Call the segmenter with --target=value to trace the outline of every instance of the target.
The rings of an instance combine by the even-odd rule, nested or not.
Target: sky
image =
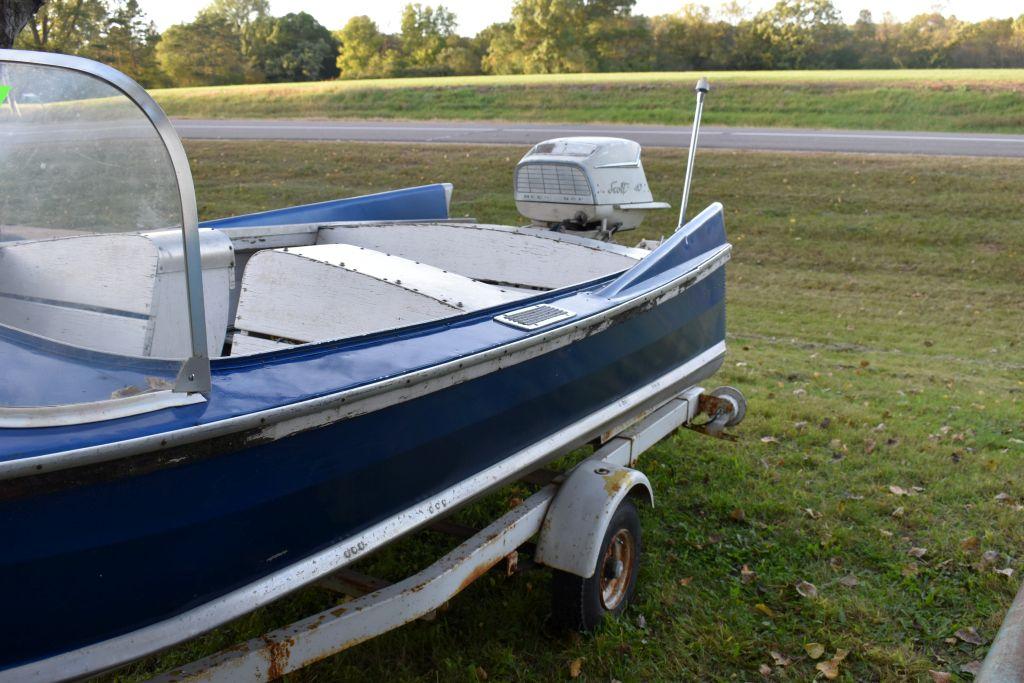
[[[877,20],[888,10],[899,21],[918,14],[935,10],[954,15],[963,20],[974,21],[992,17],[1003,18],[1020,15],[1024,10],[1019,0],[888,0],[833,0],[846,21],[852,24],[861,9],[870,9]],[[398,32],[401,10],[411,0],[376,0],[369,4],[352,0],[271,0],[271,10],[274,15],[303,11],[310,13],[329,29],[339,29],[352,16],[368,14],[384,32]],[[424,6],[442,4],[457,15],[459,24],[458,33],[471,36],[492,23],[509,19],[513,0],[419,0]],[[210,0],[140,0],[140,5],[161,31],[172,24],[191,20],[200,9],[208,4]],[[687,0],[637,0],[633,13],[651,16],[678,11]],[[775,0],[740,0],[754,12],[773,5]],[[715,9],[726,3],[721,0],[697,0],[697,4],[703,4]]]

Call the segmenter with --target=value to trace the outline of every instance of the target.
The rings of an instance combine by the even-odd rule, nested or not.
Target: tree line
[[[676,13],[651,17],[631,13],[635,0],[516,0],[509,21],[492,24],[471,38],[457,34],[457,17],[443,6],[406,5],[398,33],[385,33],[367,16],[354,17],[333,33],[305,11],[272,17],[268,0],[215,0],[190,22],[173,25],[160,34],[133,0],[47,0],[17,38],[16,47],[84,55],[109,63],[148,85],[195,85],[441,75],[740,69],[815,69],[993,67],[1024,66],[1024,17],[967,22],[934,11],[899,23],[888,14],[876,21],[869,11],[862,11],[852,25],[845,22],[831,0],[779,0],[772,8],[750,15],[736,2],[716,14],[704,5],[686,4]]]

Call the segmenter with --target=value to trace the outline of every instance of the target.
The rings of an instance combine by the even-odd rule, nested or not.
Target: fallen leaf
[[[899,486],[895,485],[890,485],[888,488],[889,492],[897,496],[904,496],[911,495],[909,491]]]
[[[980,673],[982,665],[982,661],[975,660],[961,666],[959,670],[963,673],[968,673],[975,677],[977,677]]]
[[[1003,575],[1007,577],[1013,577],[1014,569],[1007,567],[1003,569],[994,569],[995,573]]]
[[[911,489],[912,493],[921,493],[927,490],[923,487],[919,486],[912,486]]]
[[[804,508],[803,510],[810,518],[815,519],[819,519],[823,516],[821,512],[817,512],[811,508]]]
[[[814,584],[804,581],[799,581],[795,587],[797,592],[803,597],[813,599],[818,597],[818,590]]]
[[[777,651],[770,651],[770,655],[777,666],[784,667],[791,665],[791,660],[787,657],[781,653]]]
[[[877,425],[872,431],[879,433],[885,431],[887,425],[883,422]]]
[[[906,577],[916,576],[919,572],[918,566],[915,564],[911,564],[903,567],[901,571],[901,574]]]
[[[741,582],[746,585],[756,579],[757,575],[755,571],[751,570],[748,565],[744,564],[741,569],[740,574]]]
[[[887,530],[883,529],[879,529],[880,534],[884,537],[892,537],[893,533]]]
[[[745,513],[741,508],[734,508],[730,514],[730,518],[734,521],[738,522],[742,522],[746,520]]]
[[[477,679],[481,681],[488,681],[488,675],[485,669],[481,666],[477,666],[475,671]]]
[[[929,670],[928,672],[931,678],[934,683],[947,683],[952,680],[951,673],[932,670]]]
[[[682,586],[689,586],[693,579],[692,575],[691,577],[686,577],[679,580],[679,584]]]
[[[767,677],[771,677],[772,673],[772,668],[767,664],[762,663],[759,667],[759,672],[762,676]]]
[[[992,550],[987,550],[982,555],[982,565],[994,564],[998,561],[1000,556],[998,551]]]
[[[836,679],[839,675],[839,670],[837,665],[831,660],[827,660],[825,661],[819,662],[815,665],[815,669],[819,671],[824,675],[826,679],[831,680]]]
[[[775,613],[772,609],[763,603],[759,603],[755,605],[755,609],[760,612],[769,617],[774,617]]]
[[[959,639],[964,642],[975,645],[982,645],[984,642],[974,627],[967,627],[969,628],[957,630],[954,635]]]
[[[813,659],[819,659],[824,653],[825,648],[822,644],[815,642],[804,644],[805,652]]]
[[[574,679],[578,678],[581,674],[583,661],[582,658],[577,658],[570,663],[569,669],[570,677]]]
[[[794,423],[794,428],[797,430],[803,430],[807,428],[808,426],[808,422],[806,421],[798,421]]]
[[[960,548],[966,552],[977,552],[980,548],[980,541],[978,537],[974,536],[964,539],[960,544]]]
[[[848,656],[848,651],[840,649],[836,653],[834,657],[829,660],[817,663],[815,668],[823,673],[826,678],[830,680],[837,678],[839,675],[839,664]]]
[[[904,507],[900,506],[893,510],[891,516],[895,518],[903,518],[905,511]]]
[[[641,613],[637,618],[637,626],[641,629],[647,629],[647,624],[645,616]]]
[[[994,500],[1002,502],[1002,501],[1006,501],[1011,500],[1012,497],[1008,494],[1004,492],[1001,492],[994,497]]]
[[[873,453],[877,446],[877,442],[871,438],[867,438],[864,444],[864,448],[865,454],[869,455]]]
[[[927,553],[927,549],[922,547],[913,547],[908,551],[908,555],[917,558],[921,558]]]
[[[850,588],[855,587],[859,585],[859,581],[856,576],[851,574],[839,579],[839,583],[844,586]]]
[[[762,443],[771,444],[776,444],[780,443],[776,437],[772,436],[765,436],[760,439]]]

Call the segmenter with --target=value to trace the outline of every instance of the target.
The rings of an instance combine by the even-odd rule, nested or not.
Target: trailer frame
[[[714,409],[708,424],[731,426],[742,419],[746,403],[737,390],[729,388],[730,401],[718,400],[722,387],[706,395],[703,388],[695,385],[648,410],[635,414],[600,437],[595,452],[563,474],[526,475],[524,481],[548,481],[539,490],[425,568],[392,585],[344,569],[322,580],[319,584],[358,597],[199,660],[156,676],[152,681],[162,683],[210,681],[270,681],[314,663],[415,620],[431,617],[437,610],[496,565],[505,560],[510,574],[517,566],[519,549],[538,536],[536,562],[585,577],[593,573],[591,557],[595,555],[612,513],[624,497],[639,494],[653,504],[653,492],[645,475],[633,467],[644,452],[683,426],[714,433],[692,423],[699,414]],[[583,505],[598,511],[583,523],[578,515],[558,514],[558,509]],[[449,523],[449,532],[464,535],[472,531]]]

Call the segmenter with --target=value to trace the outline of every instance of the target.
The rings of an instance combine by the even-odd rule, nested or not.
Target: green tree
[[[445,45],[438,55],[437,62],[441,73],[445,75],[467,75],[480,74],[482,70],[481,63],[483,51],[478,48],[477,42],[473,39],[454,35],[446,39]]]
[[[474,40],[483,54],[481,61],[481,67],[484,73],[502,75],[506,74],[521,73],[522,56],[520,44],[516,41],[514,25],[510,22],[504,22],[490,25],[481,31]]]
[[[937,12],[918,15],[900,26],[893,48],[893,61],[901,68],[935,68],[949,65],[953,51],[960,41],[965,25],[954,17],[948,18]]]
[[[591,70],[596,64],[596,60],[585,45],[587,16],[586,5],[583,0],[517,0],[512,12],[512,22],[513,32],[511,38],[492,45],[488,55],[488,63],[499,66],[505,72],[538,73],[578,72]]]
[[[102,33],[108,13],[106,5],[100,0],[47,0],[15,40],[15,47],[42,51],[59,52],[68,54],[87,55],[91,45]]]
[[[250,69],[258,70],[256,53],[266,41],[273,29],[273,18],[270,14],[269,0],[214,0],[205,10],[221,17],[230,23],[238,37],[241,52],[249,62]]]
[[[676,14],[654,17],[651,21],[651,37],[653,48],[653,68],[660,70],[688,70],[708,68],[725,68],[729,66],[735,39],[735,27],[724,20],[716,20],[706,5],[689,4]]]
[[[240,35],[245,33],[256,23],[270,17],[270,9],[269,0],[213,0],[206,10],[222,17],[232,24]]]
[[[161,66],[173,85],[181,86],[219,85],[259,81],[259,76],[242,53],[240,37],[234,25],[222,15],[214,12],[202,11],[193,22],[173,25],[165,31],[157,47],[157,55]]]
[[[366,16],[357,16],[351,18],[336,36],[341,45],[336,64],[342,78],[367,78],[393,76],[397,74],[400,68],[400,56],[397,45],[380,32],[375,22]]]
[[[163,85],[166,78],[157,64],[156,49],[160,37],[154,24],[148,20],[136,0],[123,0],[111,10],[105,21],[102,34],[95,42],[91,49],[92,57],[116,68],[148,87]]]
[[[846,66],[850,56],[849,47],[849,30],[843,23],[838,11],[830,0],[779,0],[772,8],[757,15],[754,20],[754,32],[766,43],[768,67],[775,68],[834,68]]]
[[[411,69],[436,73],[439,69],[438,58],[448,44],[449,39],[455,38],[456,16],[441,5],[434,8],[417,3],[405,5],[402,13],[400,38],[404,57]]]
[[[273,82],[319,80],[338,76],[336,62],[339,43],[332,33],[307,12],[285,14],[281,17],[266,19],[268,31],[252,47],[249,57],[267,80]]]

